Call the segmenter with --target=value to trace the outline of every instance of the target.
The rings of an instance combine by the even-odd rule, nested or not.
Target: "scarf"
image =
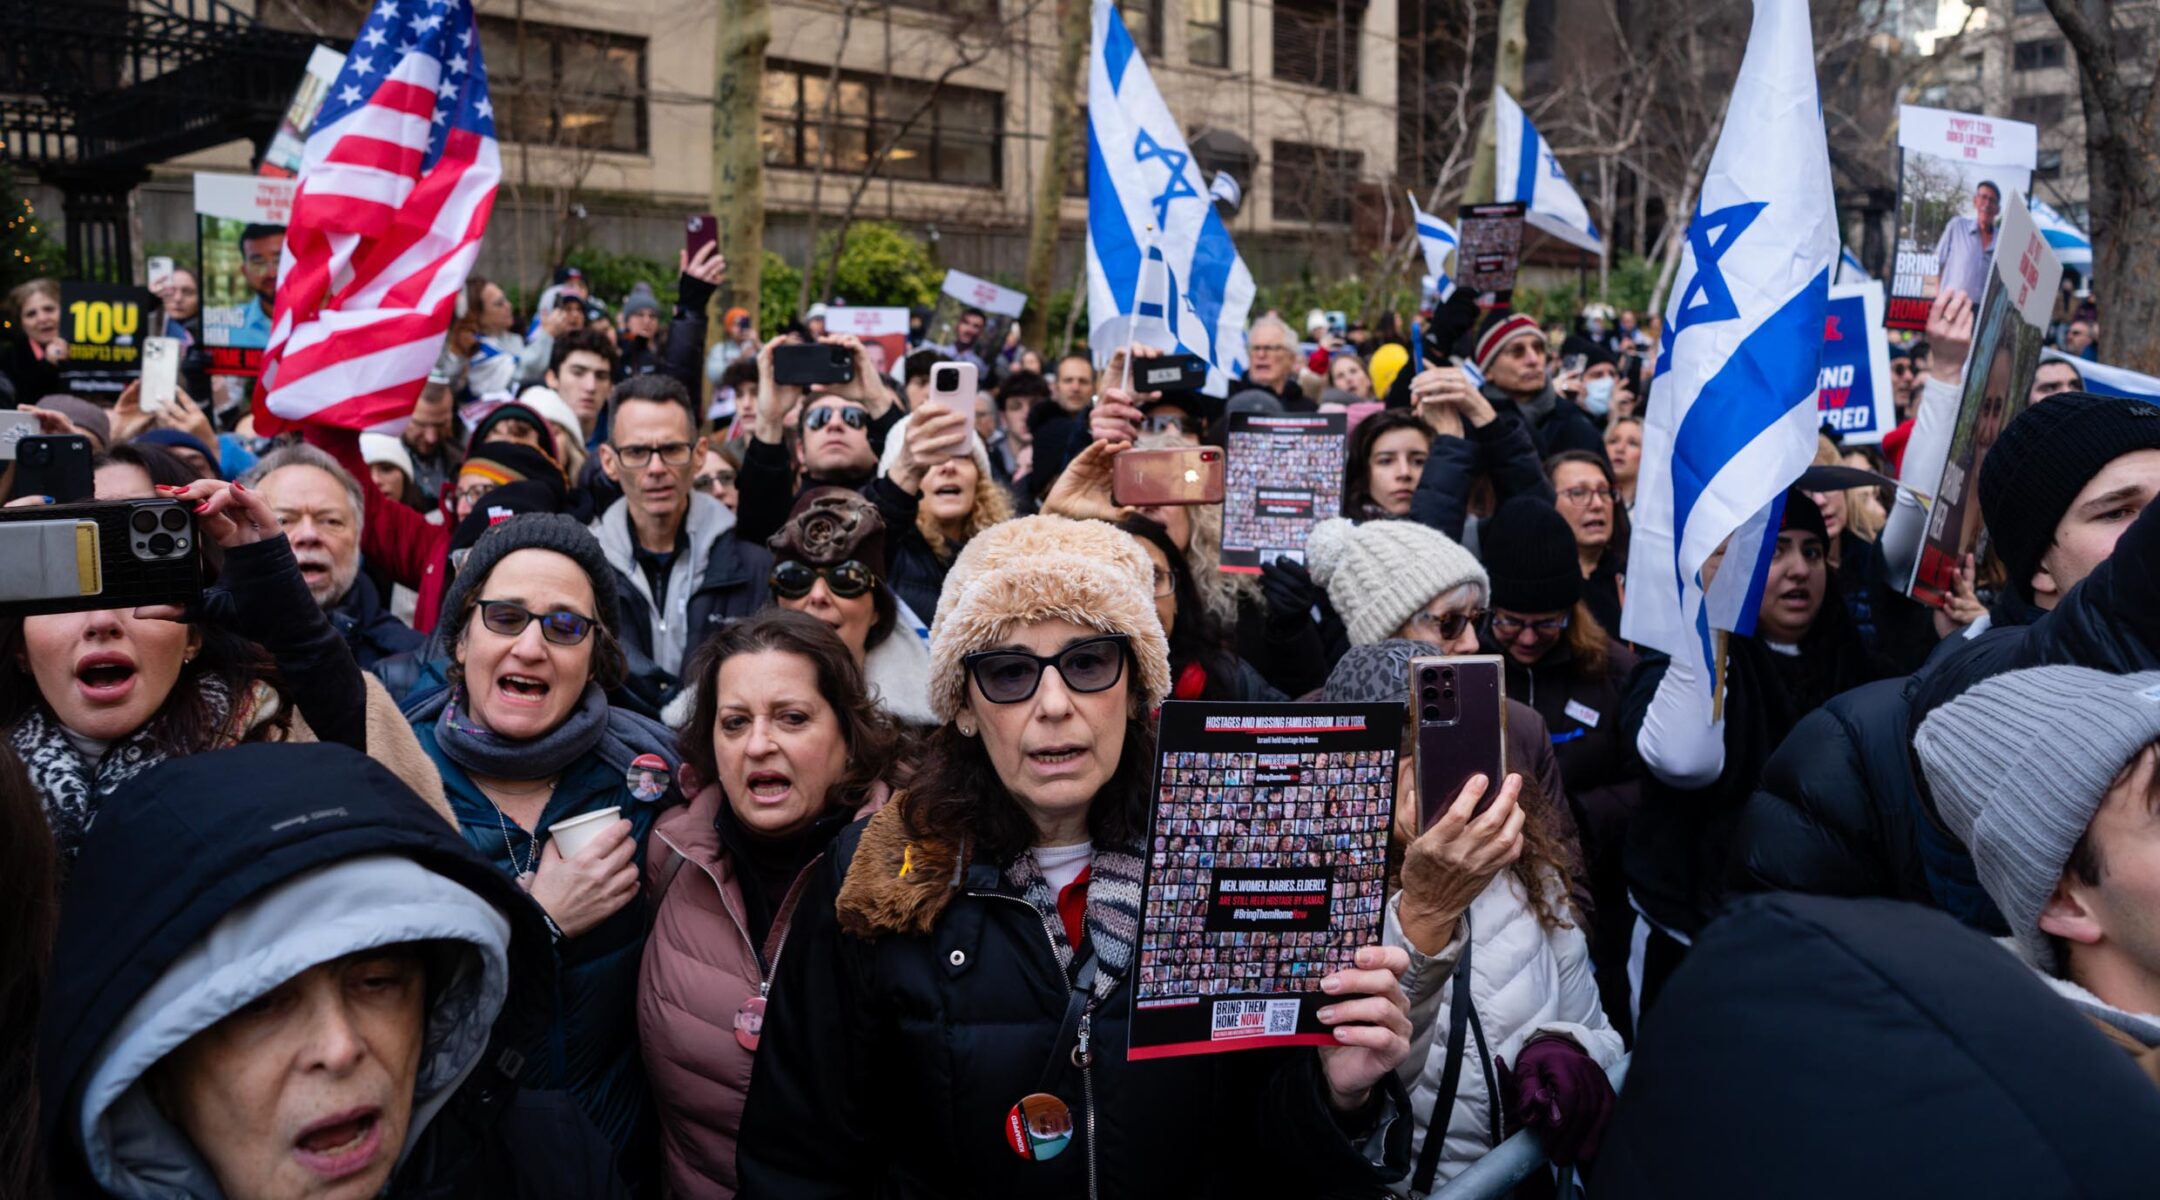
[[[213,751],[238,743],[257,725],[277,714],[276,694],[258,681],[241,711],[234,713],[230,690],[221,678],[206,673],[195,683],[219,730],[208,746],[192,749],[173,747],[157,717],[127,736],[112,741],[96,762],[86,761],[65,729],[42,703],[29,708],[8,737],[40,798],[62,860],[72,862],[95,819],[99,805],[132,778],[180,754]]]
[[[1136,854],[1098,850],[1090,861],[1085,925],[1098,965],[1091,995],[1097,1003],[1103,1002],[1127,974],[1134,952],[1140,926],[1143,863]],[[1056,893],[1042,874],[1032,853],[1023,853],[1005,869],[1004,880],[1036,909],[1053,944],[1061,968],[1070,976],[1076,956],[1058,910]]]
[[[436,721],[436,739],[447,757],[467,772],[493,778],[516,780],[538,779],[557,774],[597,747],[607,726],[609,709],[603,690],[590,682],[562,723],[539,737],[519,741],[500,736],[471,716],[463,683],[450,687]]]

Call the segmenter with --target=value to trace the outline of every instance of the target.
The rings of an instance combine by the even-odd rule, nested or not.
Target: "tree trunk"
[[[1022,321],[1022,344],[1043,352],[1047,337],[1048,307],[1053,289],[1066,167],[1078,123],[1081,72],[1091,35],[1091,5],[1082,0],[1056,0],[1059,54],[1052,89],[1049,133],[1042,166],[1037,175],[1023,286],[1030,299]]]
[[[708,345],[727,336],[717,315],[736,305],[759,313],[764,232],[761,125],[762,74],[771,29],[767,0],[719,0],[718,6],[712,115],[711,205],[718,222],[718,244],[729,265],[708,314]]]
[[[1526,51],[1526,20],[1528,0],[1501,0],[1497,28],[1497,54],[1494,78],[1494,86],[1506,88],[1519,104],[1523,99],[1523,82]],[[1488,104],[1481,127],[1470,179],[1464,195],[1465,203],[1482,203],[1496,199],[1496,114]]]
[[[2160,240],[2160,149],[2154,146],[2154,90],[2133,88],[2120,72],[2109,0],[2045,0],[2076,57],[2086,131],[2089,230],[2094,244],[2093,285],[2101,322],[2101,352],[2108,363],[2147,373],[2160,372],[2160,273],[2138,269],[2138,259]]]

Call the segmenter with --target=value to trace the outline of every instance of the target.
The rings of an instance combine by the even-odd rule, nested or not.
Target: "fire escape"
[[[0,158],[62,191],[70,273],[82,278],[128,277],[132,271],[128,199],[154,163],[242,138],[255,142],[259,156],[275,131],[305,68],[313,40],[303,35],[272,28],[221,0],[0,0]]]

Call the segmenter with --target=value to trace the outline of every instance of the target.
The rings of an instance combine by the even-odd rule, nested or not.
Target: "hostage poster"
[[[254,377],[258,372],[271,327],[279,263],[297,181],[263,176],[196,174],[195,189],[204,345],[211,357],[211,374]]]
[[[956,270],[948,270],[929,324],[928,341],[959,360],[976,362],[981,382],[987,384],[992,377],[994,365],[1005,344],[1007,333],[1023,312],[1027,301],[1026,294]]]
[[[893,376],[900,375],[906,353],[909,313],[905,307],[855,307],[833,306],[828,309],[826,320],[827,334],[834,336],[853,336],[860,340],[879,374]]]
[[[1262,565],[1283,556],[1302,564],[1309,532],[1320,520],[1339,514],[1348,425],[1344,414],[1272,415],[1237,413],[1231,415],[1227,442],[1221,571],[1257,575]]]
[[[1318,990],[1322,977],[1351,965],[1357,948],[1379,942],[1384,916],[1387,865],[1405,704],[1244,704],[1171,701],[1162,708],[1128,1058],[1135,1060],[1281,1046],[1337,1044],[1315,1013],[1334,999]]]
[[[1878,445],[1896,422],[1888,365],[1888,339],[1882,320],[1884,298],[1882,284],[1871,281],[1831,287],[1825,323],[1824,345],[1819,373],[1818,406],[1823,426],[1836,430],[1844,445]]]
[[[1941,480],[1913,480],[1914,485],[1932,485],[1926,534],[1908,591],[1913,598],[1934,608],[1949,595],[1955,572],[1968,554],[1980,558],[1986,551],[1977,483],[1986,457],[2002,430],[2028,406],[2030,389],[2040,358],[2041,344],[2063,268],[2027,212],[2022,195],[2013,193],[1982,301],[1977,310],[1961,389],[1960,406]]]
[[[1900,181],[1894,263],[1886,321],[1891,329],[1924,330],[1929,306],[1941,288],[1958,288],[1978,301],[1986,283],[1988,267],[2011,195],[2027,193],[2037,153],[2037,131],[2033,124],[1909,105],[1900,107]]]

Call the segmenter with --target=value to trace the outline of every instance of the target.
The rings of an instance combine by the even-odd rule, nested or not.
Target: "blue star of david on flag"
[[[1164,191],[1154,197],[1151,203],[1155,209],[1157,228],[1166,228],[1168,208],[1173,200],[1184,197],[1198,198],[1198,194],[1187,179],[1185,173],[1190,160],[1190,155],[1181,149],[1160,147],[1146,129],[1141,129],[1137,134],[1134,145],[1134,163],[1143,163],[1153,159],[1161,161],[1168,171],[1167,183]]]
[[[1669,367],[1674,346],[1683,331],[1699,324],[1736,319],[1740,315],[1729,286],[1719,268],[1720,260],[1761,213],[1767,204],[1757,202],[1736,204],[1707,215],[1698,215],[1688,228],[1687,239],[1695,254],[1696,273],[1681,293],[1669,333],[1661,348],[1657,370],[1662,373]]]

